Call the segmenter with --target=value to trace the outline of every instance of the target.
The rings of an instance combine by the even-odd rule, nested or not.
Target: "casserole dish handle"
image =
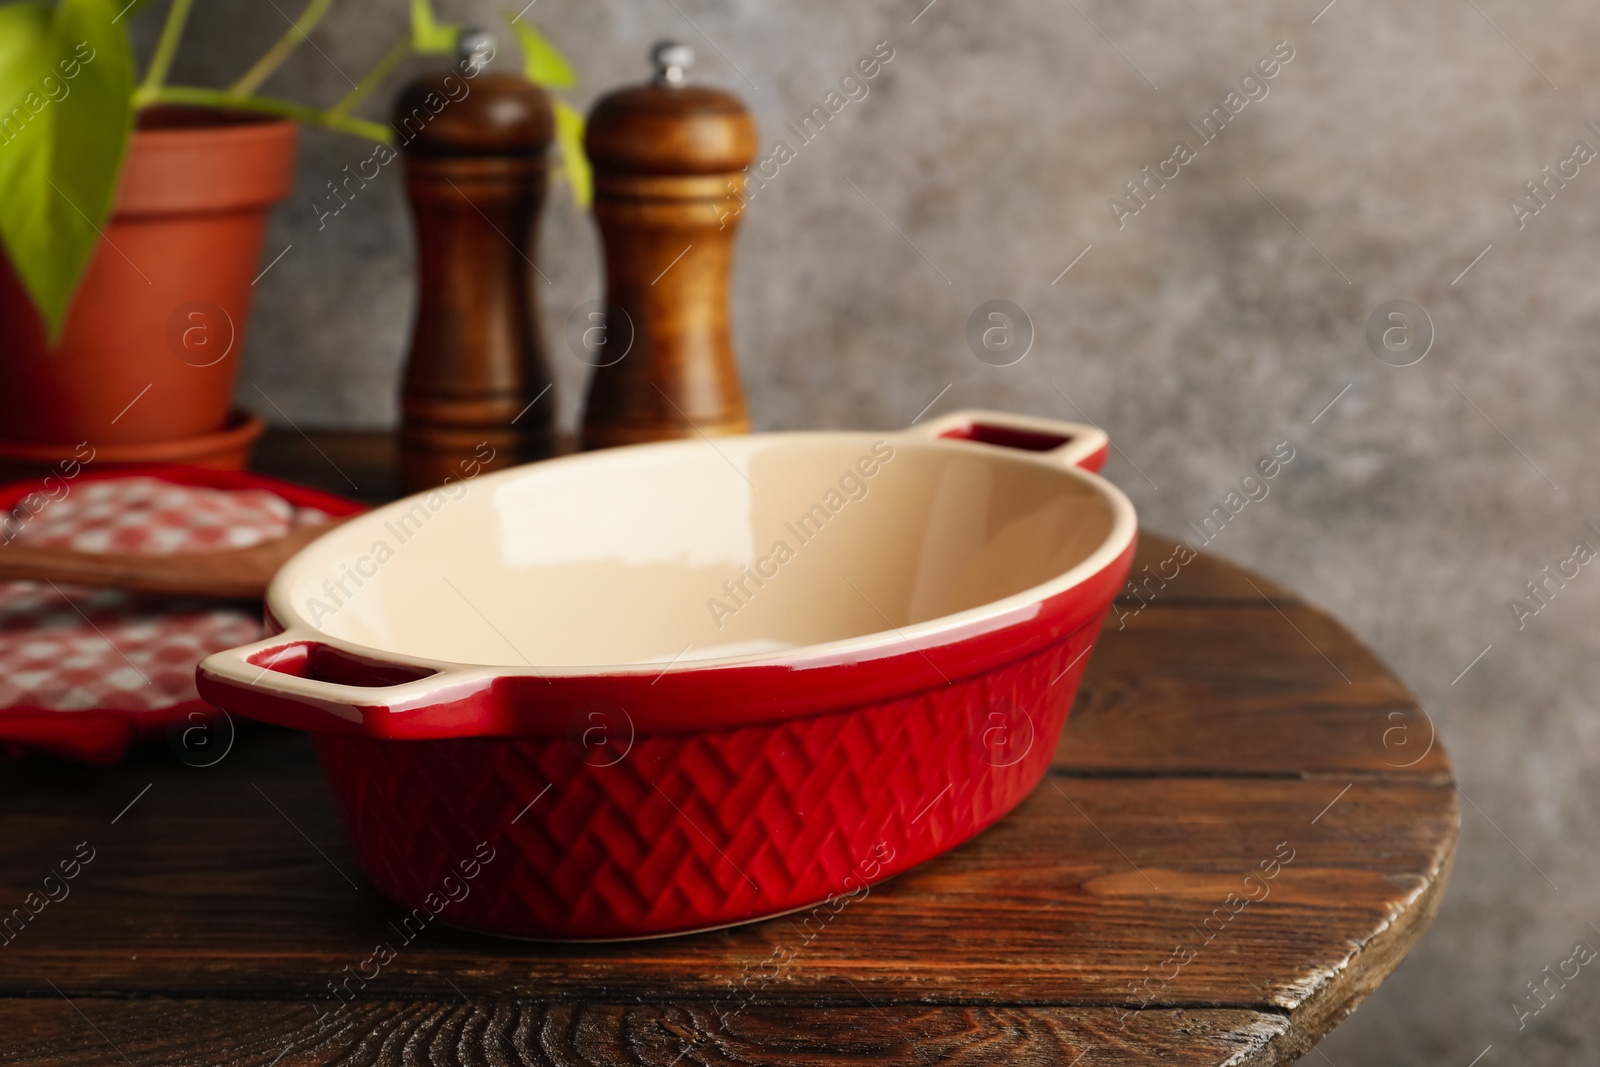
[[[379,660],[346,651],[324,640],[320,634],[298,633],[291,629],[270,638],[212,654],[201,661],[195,674],[200,695],[212,704],[278,725],[302,730],[398,738],[435,736],[442,721],[447,724],[455,712],[481,709],[484,690],[493,686],[494,671],[457,665]],[[425,708],[429,715],[419,717],[393,714]]]
[[[1108,436],[1095,426],[986,410],[968,409],[950,413],[907,429],[904,433],[916,437],[974,441],[983,444],[1032,452],[1051,462],[1098,472],[1104,462],[1110,445]]]

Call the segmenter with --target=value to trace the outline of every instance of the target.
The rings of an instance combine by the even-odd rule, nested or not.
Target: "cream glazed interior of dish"
[[[1107,549],[1114,527],[1132,536],[1132,506],[1079,474],[1026,453],[898,435],[810,433],[761,435],[597,452],[486,475],[379,509],[331,532],[294,558],[274,581],[271,604],[283,622],[388,653],[473,664],[567,668],[676,663],[785,650],[896,631],[989,604],[1048,582]]]

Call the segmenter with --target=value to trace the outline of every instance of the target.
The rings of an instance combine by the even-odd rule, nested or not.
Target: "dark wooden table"
[[[186,766],[160,746],[108,771],[34,760],[5,768],[0,793],[0,915],[10,912],[85,841],[95,857],[0,953],[0,1063],[60,1065],[743,1064],[1277,1064],[1295,1059],[1370,993],[1418,939],[1441,901],[1459,821],[1450,767],[1427,719],[1401,682],[1331,617],[1262,579],[1209,555],[1192,562],[1145,607],[1131,601],[1107,624],[1048,778],[1015,812],[977,839],[879,888],[811,935],[784,918],[723,932],[635,944],[568,947],[514,943],[433,927],[402,951],[349,1007],[321,1023],[310,1001],[370,957],[400,911],[363,882],[306,738],[266,728],[242,731],[228,757],[208,768]],[[270,438],[260,467],[376,499],[393,487],[387,441],[358,434]],[[741,1011],[731,993],[782,944],[796,961]],[[1172,542],[1146,534],[1140,564],[1167,558]]]

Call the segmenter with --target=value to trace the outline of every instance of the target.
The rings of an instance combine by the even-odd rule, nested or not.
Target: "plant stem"
[[[226,91],[233,96],[245,96],[250,94],[269,78],[293,51],[308,38],[331,5],[332,0],[310,0],[306,8],[271,48],[239,79]]]
[[[140,89],[143,94],[153,93],[161,88],[169,70],[191,8],[192,0],[172,0],[159,40]]]
[[[327,114],[333,117],[344,117],[376,89],[413,50],[412,36],[409,32],[396,41],[372,69],[364,76],[352,90],[328,109]]]
[[[255,96],[237,97],[226,91],[201,87],[163,86],[141,95],[139,107],[160,102],[252,111],[283,116],[305,124],[335,130],[388,144],[393,138],[393,131],[383,124],[331,113],[280,99]]]

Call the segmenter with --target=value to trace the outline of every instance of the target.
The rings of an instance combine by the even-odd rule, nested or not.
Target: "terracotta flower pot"
[[[71,305],[60,345],[49,349],[45,326],[5,258],[0,255],[0,450],[27,442],[37,449],[86,441],[95,446],[164,445],[163,453],[185,453],[184,440],[206,438],[239,421],[230,408],[269,207],[287,196],[293,185],[296,126],[290,121],[195,109],[153,109],[143,112],[131,140],[112,218]]]

